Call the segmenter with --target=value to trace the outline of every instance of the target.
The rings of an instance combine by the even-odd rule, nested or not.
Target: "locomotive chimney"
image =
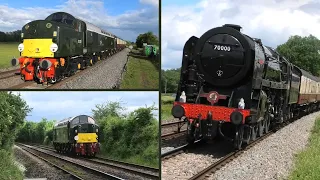
[[[230,24],[226,24],[222,26],[224,27],[228,27],[238,30],[239,32],[242,27],[240,25]]]

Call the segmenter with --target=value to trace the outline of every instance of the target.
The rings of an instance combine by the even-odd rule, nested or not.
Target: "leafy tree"
[[[291,36],[287,42],[277,47],[277,51],[284,56],[291,62],[301,68],[311,73],[316,76],[319,76],[320,72],[320,40],[315,37],[316,36],[310,35],[306,37],[303,37],[295,35],[296,36]]]
[[[16,135],[18,129],[23,125],[24,121],[24,120],[27,115],[31,110],[24,100],[18,95],[15,95],[10,92],[0,92],[0,144],[0,148],[3,149],[9,149],[12,145]]]
[[[104,132],[107,120],[104,118],[109,117],[120,117],[123,110],[125,110],[126,109],[122,107],[120,102],[107,102],[103,104],[97,104],[95,107],[97,108],[92,110],[93,116],[93,117],[97,122],[98,123],[100,128],[100,133],[98,134],[104,134]],[[101,142],[104,142],[104,137],[103,135],[100,139]]]
[[[18,134],[17,141],[22,142],[36,143],[43,144],[50,144],[53,139],[53,127],[55,122],[54,120],[48,121],[48,120],[44,118],[39,122],[31,122],[29,121],[25,123],[21,129]]]
[[[143,47],[143,43],[145,43],[153,45],[159,45],[159,41],[157,37],[158,36],[156,36],[151,32],[146,32],[148,33],[141,34],[137,37],[136,42],[136,44],[138,48],[142,48]]]
[[[98,109],[93,110],[94,117],[99,120],[100,131],[99,136],[101,144],[102,153],[110,157],[126,161],[131,161],[137,163],[155,166],[158,164],[158,134],[159,130],[158,121],[153,116],[152,111],[157,109],[153,107],[140,108],[126,115],[121,115],[120,112],[124,109],[119,102],[109,102],[103,105],[97,105]]]
[[[180,78],[180,68],[175,69],[163,70],[162,69],[161,82],[161,91],[164,93],[175,93],[177,90],[178,85]]]

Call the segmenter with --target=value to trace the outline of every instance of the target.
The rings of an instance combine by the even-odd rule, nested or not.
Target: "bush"
[[[3,149],[0,149],[0,160],[1,158],[0,165],[0,179],[13,180],[18,180],[23,179],[23,174],[19,169],[14,163],[12,155],[7,151]]]
[[[100,128],[103,127],[103,131],[100,131],[100,136],[103,140],[101,144],[102,155],[118,160],[139,164],[156,167],[158,167],[159,159],[158,155],[159,145],[158,141],[159,123],[153,116],[152,111],[155,110],[153,107],[148,107],[146,108],[140,108],[125,116],[117,114],[118,115],[114,115],[110,112],[100,120],[97,120],[100,124]],[[113,103],[108,104],[104,107],[106,108]],[[95,113],[98,115],[99,113]]]
[[[171,96],[161,96],[161,103],[164,104],[169,104],[173,105],[175,98]]]

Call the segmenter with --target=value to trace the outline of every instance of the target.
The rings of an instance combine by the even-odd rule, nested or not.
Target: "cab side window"
[[[71,126],[75,126],[75,125],[79,124],[79,117],[74,118],[71,122]]]

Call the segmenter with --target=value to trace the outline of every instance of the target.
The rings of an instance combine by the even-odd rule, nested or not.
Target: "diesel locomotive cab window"
[[[58,13],[56,14],[54,14],[52,18],[52,21],[64,23],[69,25],[73,25],[73,19],[70,15]]]
[[[71,123],[71,126],[73,126],[77,124],[79,124],[79,117],[77,117],[73,119]]]
[[[89,117],[88,118],[88,123],[93,124],[95,124],[95,122],[93,118]]]
[[[80,116],[80,124],[84,123],[88,123],[88,117],[86,116]]]
[[[54,14],[52,18],[52,21],[58,22],[62,22],[62,14],[58,13],[59,14]]]

